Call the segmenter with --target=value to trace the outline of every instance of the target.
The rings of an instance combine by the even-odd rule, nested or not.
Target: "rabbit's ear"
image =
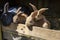
[[[8,12],[9,3],[7,2],[4,6],[4,13]]]
[[[9,3],[7,2],[6,12],[8,12],[9,7]]]
[[[28,15],[24,13],[21,15],[24,16],[26,19],[28,16]]]
[[[34,11],[38,10],[35,5],[34,5],[30,3],[28,4],[32,7]]]
[[[41,8],[38,12],[38,14],[40,14],[46,11],[47,10],[49,9],[47,8]]]
[[[35,11],[31,13],[32,18],[35,18],[37,16],[38,12],[39,11]]]
[[[18,15],[24,12],[20,11],[15,14]]]
[[[17,14],[19,12],[22,7],[19,7],[16,12]]]

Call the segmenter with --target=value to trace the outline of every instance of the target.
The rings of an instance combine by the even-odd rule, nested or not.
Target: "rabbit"
[[[46,19],[44,15],[41,14],[47,10],[49,9],[47,8],[42,8],[38,10],[33,4],[29,3],[29,5],[31,5],[34,11],[30,14],[31,15],[27,17],[25,24],[30,30],[32,30],[32,26],[36,26],[46,28],[50,28],[50,22]]]
[[[28,15],[21,11],[19,11],[13,18],[13,23],[18,23],[16,24],[20,23],[24,24]]]

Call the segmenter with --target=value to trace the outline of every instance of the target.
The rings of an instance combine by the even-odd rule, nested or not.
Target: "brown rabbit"
[[[26,14],[21,11],[19,11],[19,7],[17,11],[16,10],[17,14],[13,17],[13,22],[16,23],[23,23],[24,24],[26,20],[27,16],[27,14]]]
[[[35,12],[32,12],[30,16],[27,17],[25,24],[28,28],[32,30],[32,26],[36,26],[46,28],[50,28],[50,24],[48,20],[46,19],[44,15],[41,14],[46,11],[48,8],[42,8],[38,10],[37,9],[33,4],[29,3],[32,7],[34,11]]]

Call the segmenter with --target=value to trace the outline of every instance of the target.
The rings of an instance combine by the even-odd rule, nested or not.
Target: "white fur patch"
[[[42,25],[43,27],[44,28],[48,28],[48,24],[46,22]]]

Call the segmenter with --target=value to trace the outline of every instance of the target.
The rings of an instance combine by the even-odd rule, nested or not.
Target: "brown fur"
[[[16,23],[23,23],[24,24],[26,20],[27,16],[28,15],[24,13],[20,11],[20,12],[17,13],[13,18],[13,22]]]
[[[16,21],[19,23],[23,23],[24,24],[26,20],[27,16],[26,14],[19,14]]]
[[[39,10],[36,9],[36,7],[34,7],[36,10],[34,10],[34,12],[31,13],[31,15],[27,17],[25,24],[26,26],[28,26],[28,28],[30,28],[31,29],[31,26],[39,26],[39,27],[43,27],[43,28],[50,28],[50,24],[49,21],[45,17],[44,15],[41,14],[46,11],[45,10],[47,10],[48,8],[42,8]],[[33,8],[33,7],[32,7]]]
[[[33,17],[34,18],[37,14],[39,12],[36,11],[31,13],[34,13],[30,15]]]

